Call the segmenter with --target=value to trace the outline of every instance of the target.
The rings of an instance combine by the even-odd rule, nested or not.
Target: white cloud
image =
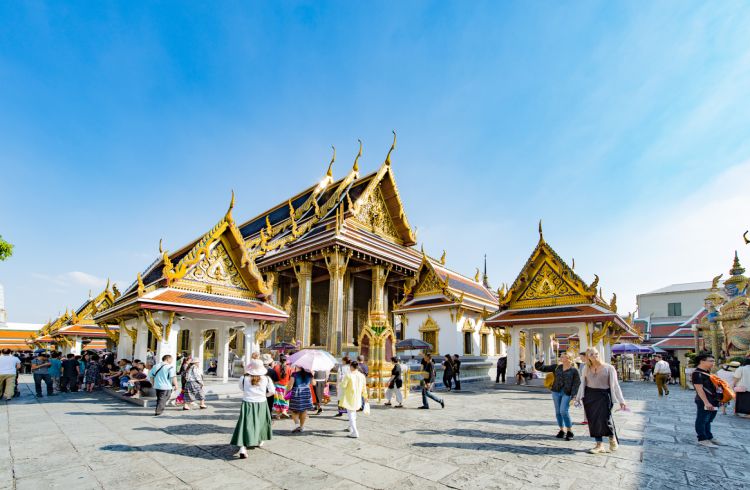
[[[101,278],[85,272],[77,271],[73,271],[55,275],[51,275],[39,273],[32,273],[32,276],[41,280],[52,284],[61,288],[69,288],[79,286],[84,286],[96,289],[101,288],[103,289],[106,284],[107,280],[106,278]]]

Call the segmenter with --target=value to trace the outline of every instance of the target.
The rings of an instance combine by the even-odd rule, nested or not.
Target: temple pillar
[[[159,362],[164,355],[171,355],[175,360],[178,348],[178,338],[181,327],[178,322],[174,321],[170,327],[167,326],[166,318],[164,318],[165,327],[162,327],[162,339],[157,343],[156,358]]]
[[[344,251],[336,248],[332,251],[324,256],[326,265],[328,269],[330,278],[327,330],[327,349],[336,356],[341,353],[344,319],[344,277],[348,263],[349,255]]]
[[[588,323],[584,323],[579,325],[578,329],[579,345],[579,354],[585,352],[590,345],[589,330],[590,332],[591,327]]]
[[[527,329],[526,333],[525,362],[528,369],[532,368],[535,360],[534,351],[535,346],[534,339],[534,331],[531,329]]]
[[[508,383],[515,379],[515,376],[518,371],[521,354],[520,339],[520,329],[515,327],[510,326],[505,328],[510,334],[510,345],[506,346],[507,352],[507,375],[506,379]]]
[[[230,326],[220,326],[216,328],[216,340],[217,362],[217,376],[221,378],[223,383],[227,383],[229,378],[229,346]]]
[[[191,328],[190,334],[191,354],[191,358],[199,360],[199,365],[202,373],[205,369],[203,364],[204,358],[204,348],[205,344],[204,339],[204,334],[203,330],[196,326]]]
[[[270,301],[274,304],[282,306],[281,290],[280,281],[281,278],[279,272],[270,271],[266,273],[267,285],[270,285],[271,290],[271,294]],[[276,342],[276,330],[274,330],[271,336],[271,342],[274,343]],[[249,355],[245,352],[243,354],[243,358],[247,357],[249,360]]]
[[[118,334],[119,338],[117,344],[117,359],[132,359],[133,351],[133,342],[131,337],[125,330],[126,327],[124,322],[121,322],[119,327]]]
[[[542,346],[545,364],[551,364],[552,362],[550,333],[546,330],[542,330]]]
[[[137,336],[134,348],[133,357],[134,359],[138,359],[145,362],[147,356],[148,346],[148,329],[145,323],[143,323],[142,319],[139,319],[135,326],[135,329],[137,333]]]
[[[258,321],[251,321],[247,326],[243,327],[244,338],[246,354],[245,353],[244,362],[246,366],[249,363],[253,352],[260,352],[260,343],[256,341],[256,336],[258,329]]]
[[[384,303],[385,289],[385,283],[389,273],[389,271],[385,266],[377,265],[372,267],[372,283],[370,313],[381,317],[380,320],[385,320],[385,307]]]
[[[345,303],[345,320],[344,327],[343,344],[348,345],[352,345],[354,342],[354,279],[350,272],[346,272],[344,279]]]
[[[309,346],[311,338],[311,304],[312,300],[311,291],[311,282],[313,265],[311,262],[301,262],[293,265],[299,286],[297,312],[296,340],[300,342],[303,347]]]
[[[73,339],[73,345],[71,348],[71,352],[76,355],[80,355],[82,350],[82,338],[76,335]]]

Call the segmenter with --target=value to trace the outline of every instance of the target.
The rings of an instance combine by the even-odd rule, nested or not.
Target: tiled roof
[[[218,295],[185,291],[171,288],[162,288],[147,294],[138,300],[145,308],[149,304],[168,306],[175,306],[174,311],[179,311],[180,307],[190,310],[195,309],[218,313],[222,312],[229,313],[239,313],[246,317],[255,317],[259,319],[284,320],[289,317],[285,312],[269,304],[254,300],[230,297]]]
[[[642,294],[650,295],[648,294],[658,294],[678,292],[709,291],[712,285],[712,281],[699,281],[701,282],[682,283],[674,284]],[[719,281],[720,288],[723,281]]]
[[[695,340],[691,337],[674,337],[662,340],[652,344],[663,349],[693,349],[695,346]]]
[[[539,324],[605,321],[612,321],[626,331],[632,331],[631,327],[618,315],[597,304],[580,304],[575,305],[515,310],[503,310],[490,317],[485,324],[489,326],[505,326]]]

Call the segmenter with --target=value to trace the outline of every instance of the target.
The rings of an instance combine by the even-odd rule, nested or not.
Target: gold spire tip
[[[353,171],[355,172],[359,172],[359,168],[358,161],[359,159],[362,155],[362,149],[363,147],[361,139],[358,139],[359,145],[359,151],[355,159],[353,166]]]
[[[543,238],[543,234],[542,219],[539,220],[538,229],[540,240],[544,239]]]
[[[329,164],[326,175],[327,177],[332,178],[333,174],[332,173],[332,167],[335,161],[336,155],[336,151],[335,146],[332,145],[333,153],[332,158]]]
[[[396,146],[396,134],[395,130],[392,130],[393,136],[393,140],[392,145],[389,150],[386,157],[385,162],[386,165],[389,166],[391,165],[391,154],[394,150]]]
[[[159,252],[160,254],[163,253],[163,240],[164,239],[160,238],[159,243]]]

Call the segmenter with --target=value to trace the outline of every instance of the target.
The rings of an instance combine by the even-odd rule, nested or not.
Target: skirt
[[[286,413],[289,408],[289,402],[285,399],[286,391],[285,385],[279,384],[275,384],[275,391],[273,408],[275,413]]]
[[[735,413],[742,414],[750,414],[750,392],[737,392],[736,395],[735,409]]]
[[[289,407],[293,412],[299,412],[297,413],[305,412],[313,408],[311,391],[309,385],[302,386],[299,386],[292,388],[292,394]]]
[[[184,396],[186,402],[200,401],[204,401],[205,399],[203,388],[199,382],[195,381],[187,381],[184,386],[183,390]]]
[[[599,389],[586,387],[584,392],[583,403],[589,430],[591,437],[610,437],[615,436],[615,427],[611,412],[613,406],[610,389]]]
[[[243,400],[240,411],[240,415],[230,442],[232,445],[250,447],[257,446],[263,441],[272,439],[271,419],[266,402],[244,402]]]

